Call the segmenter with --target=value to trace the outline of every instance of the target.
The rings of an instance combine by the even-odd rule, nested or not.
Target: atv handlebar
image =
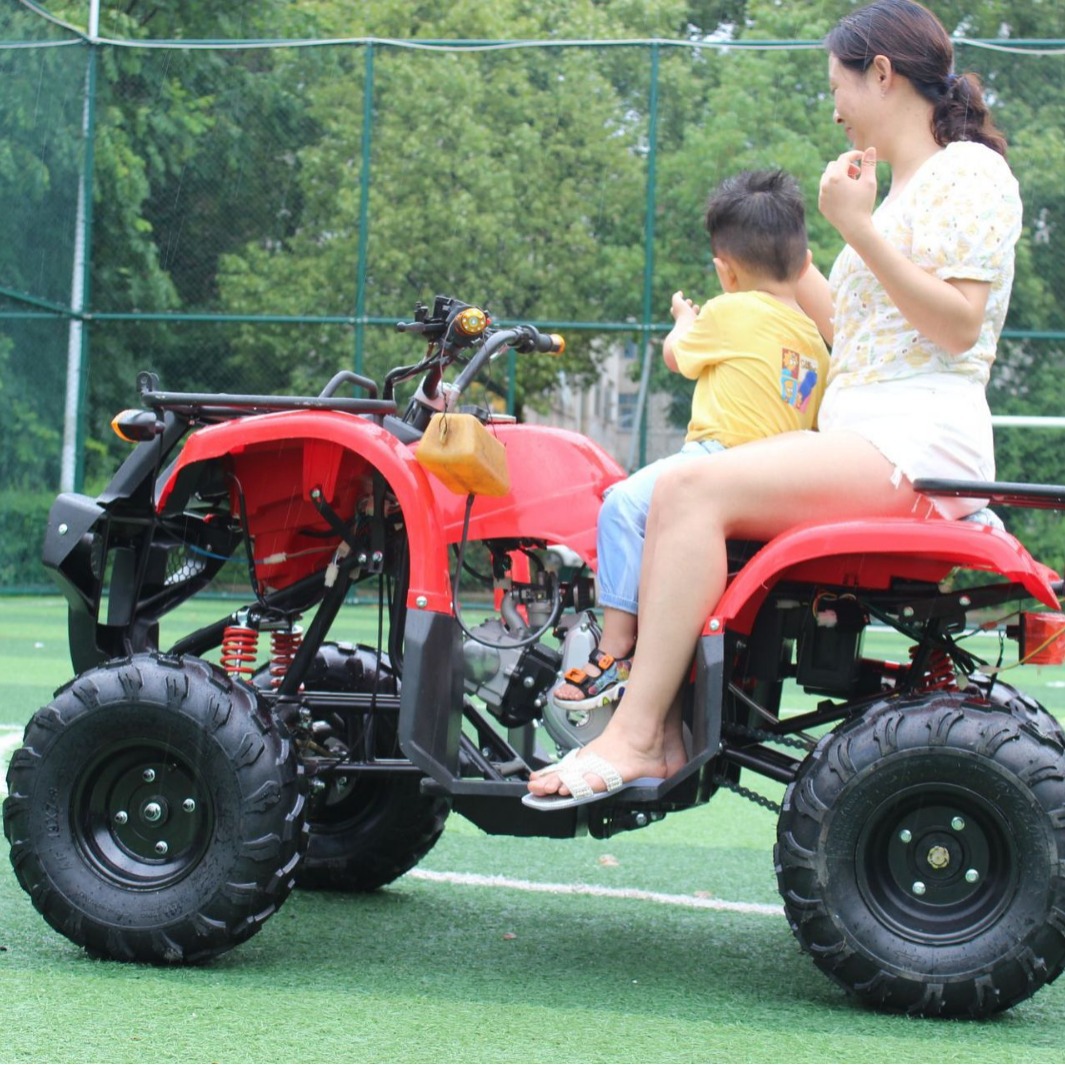
[[[394,368],[385,378],[383,393],[386,399],[393,397],[395,385],[424,372],[421,384],[405,410],[403,421],[417,428],[425,428],[432,413],[457,407],[460,398],[481,370],[495,357],[511,346],[520,353],[562,353],[565,349],[565,340],[560,335],[544,333],[529,323],[493,331],[490,316],[478,307],[444,296],[436,296],[432,309],[420,302],[415,309],[414,320],[397,322],[397,331],[425,336],[429,343],[428,353],[419,364]],[[463,358],[469,359],[452,384],[443,384],[444,371],[453,363]]]
[[[509,347],[514,347],[519,353],[562,353],[565,349],[565,341],[560,335],[543,333],[530,324],[497,331],[488,337],[453,383],[452,391],[456,399],[461,395],[485,365]]]
[[[397,322],[396,331],[426,336],[430,351],[415,365],[396,367],[385,376],[381,399],[374,380],[347,370],[336,373],[318,396],[256,395],[217,393],[166,392],[159,389],[156,375],[142,371],[136,381],[142,405],[157,412],[171,411],[191,422],[212,423],[255,414],[292,410],[331,410],[381,417],[397,413],[394,395],[395,384],[425,373],[421,384],[402,420],[423,429],[434,411],[453,408],[485,364],[511,346],[520,353],[561,353],[566,349],[563,336],[548,334],[527,323],[493,331],[490,317],[482,309],[447,296],[436,296],[432,310],[423,304],[417,304],[413,322]],[[452,385],[442,385],[444,371],[453,363],[468,354],[469,360]],[[336,396],[339,387],[350,384],[364,390],[368,397],[350,398]],[[136,440],[158,436],[158,418]]]

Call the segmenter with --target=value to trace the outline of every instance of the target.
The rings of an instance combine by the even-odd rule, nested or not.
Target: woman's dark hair
[[[943,146],[956,141],[973,141],[986,145],[1004,156],[1006,152],[1006,139],[993,125],[978,76],[972,72],[959,75],[954,72],[954,49],[950,38],[937,16],[914,0],[875,0],[842,19],[824,40],[826,48],[844,67],[864,73],[878,54],[890,60],[895,71],[909,80],[920,94],[934,105],[932,131],[937,143]]]
[[[705,223],[714,254],[731,256],[751,270],[779,281],[797,278],[805,265],[808,246],[803,198],[796,180],[781,169],[741,172],[724,180],[711,195],[705,213]]]

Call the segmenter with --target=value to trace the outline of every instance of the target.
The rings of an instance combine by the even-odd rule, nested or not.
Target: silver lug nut
[[[980,876],[979,872],[973,868],[969,868],[965,874],[965,880],[971,884],[975,883],[979,880]]]
[[[183,811],[187,813],[191,813],[195,811],[196,807],[196,803],[194,799],[188,798],[183,801],[182,806]]]
[[[154,845],[155,852],[161,856],[166,854],[168,851],[168,844],[164,841],[160,840]]]
[[[907,829],[902,829],[899,834],[899,838],[903,843],[908,844],[912,839],[912,832]]]
[[[142,779],[147,783],[155,782],[156,776],[154,769],[145,769],[142,774]]]
[[[127,811],[121,810],[116,812],[113,819],[116,824],[123,825],[128,822],[128,816]]]
[[[912,886],[912,890],[915,895],[922,896],[926,893],[926,885],[920,881],[915,881]]]
[[[965,822],[963,818],[958,815],[951,820],[951,827],[954,831],[959,832],[963,831],[965,827]]]

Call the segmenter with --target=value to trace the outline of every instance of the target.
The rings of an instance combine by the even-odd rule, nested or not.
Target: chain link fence
[[[122,454],[106,427],[115,410],[135,404],[134,373],[153,369],[167,389],[269,393],[316,392],[337,369],[350,368],[379,378],[388,367],[417,357],[393,325],[439,291],[487,306],[498,322],[529,320],[567,334],[570,353],[564,363],[501,367],[485,398],[529,418],[574,427],[598,439],[628,468],[674,450],[682,440],[686,393],[666,390],[657,357],[672,290],[714,295],[701,213],[706,193],[720,178],[744,166],[780,165],[796,173],[812,206],[824,161],[846,147],[832,121],[820,40],[452,41],[377,40],[193,41],[105,38],[60,22],[31,4],[7,1],[0,19],[0,472],[5,550],[0,552],[0,588],[44,581],[36,561],[47,502],[58,488],[95,490]],[[1065,205],[1065,43],[957,41],[958,68],[978,71],[1013,146],[1010,156],[1026,202],[1027,223],[993,408],[1003,414],[1054,415],[1065,356],[1065,265],[1059,228]],[[1012,477],[1065,481],[1065,454],[1055,435],[1005,428],[998,446]],[[827,271],[839,237],[810,209],[808,221],[815,260]]]

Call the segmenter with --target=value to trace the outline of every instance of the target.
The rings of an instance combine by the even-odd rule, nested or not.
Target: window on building
[[[632,432],[636,427],[636,419],[638,403],[638,393],[623,393],[618,395],[618,411],[617,424],[619,429]]]

